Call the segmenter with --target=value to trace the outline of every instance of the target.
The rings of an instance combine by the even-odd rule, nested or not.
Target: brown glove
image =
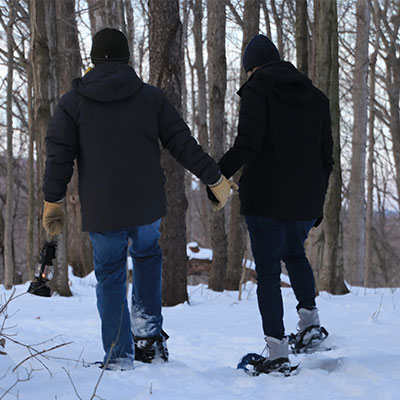
[[[221,210],[226,204],[231,192],[231,189],[237,191],[239,189],[238,185],[234,182],[225,178],[222,174],[220,179],[217,183],[212,185],[208,185],[209,188],[214,195],[218,202],[212,202],[212,210],[217,211]]]
[[[60,234],[63,229],[64,222],[63,203],[61,202],[53,203],[44,201],[44,206],[43,216],[42,220],[43,226],[46,231],[50,236],[54,236]]]

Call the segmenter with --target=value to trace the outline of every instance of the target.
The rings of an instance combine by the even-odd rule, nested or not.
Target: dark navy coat
[[[45,201],[54,202],[64,197],[73,171],[73,161],[77,158],[79,177],[79,191],[82,213],[82,227],[84,231],[105,231],[121,229],[132,226],[148,224],[162,217],[166,211],[166,201],[164,191],[165,178],[160,163],[160,142],[178,162],[193,173],[205,184],[215,183],[220,177],[219,167],[202,149],[191,135],[188,127],[160,89],[143,83],[130,66],[120,63],[105,63],[98,65],[83,77],[72,82],[73,89],[64,95],[57,106],[47,132],[46,141],[47,155],[43,188]]]
[[[296,220],[309,220],[321,217],[329,178],[333,166],[332,150],[333,146],[328,98],[289,62],[280,61],[267,64],[254,72],[238,93],[241,97],[241,103],[237,138],[233,146],[223,157],[219,163],[222,172],[226,177],[230,177],[243,166],[240,184],[241,214],[245,214]]]

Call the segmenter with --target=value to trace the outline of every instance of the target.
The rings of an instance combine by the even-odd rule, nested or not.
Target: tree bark
[[[163,250],[163,305],[172,306],[184,302],[188,299],[187,292],[187,270],[185,214],[187,207],[187,201],[185,196],[184,175],[184,169],[164,150],[162,154],[162,163],[166,176],[167,214],[162,221],[160,242]],[[149,0],[149,36],[150,70],[150,82],[163,90],[171,103],[181,112],[181,89],[182,27],[179,18],[179,5],[178,0],[171,0],[167,2],[160,0]]]
[[[210,141],[211,155],[216,159],[220,159],[224,151],[224,139],[226,128],[225,123],[224,108],[227,78],[226,79],[227,69],[226,65],[225,44],[226,14],[224,1],[214,0],[207,0],[207,7],[208,16],[207,33],[208,67],[209,95]],[[224,209],[212,214],[211,221],[211,235],[213,255],[211,270],[208,285],[210,289],[218,291],[223,291],[227,262],[227,239],[225,231],[225,220]]]
[[[356,16],[357,22],[357,29],[355,55],[355,65],[353,79],[354,83],[352,89],[354,122],[353,126],[351,171],[349,193],[349,235],[347,256],[346,258],[348,267],[347,270],[352,270],[352,284],[359,285],[363,284],[365,257],[365,220],[366,216],[365,203],[365,175],[366,153],[367,123],[367,104],[368,92],[367,88],[368,66],[368,50],[369,38],[370,16],[369,1],[365,0],[358,0]]]
[[[44,168],[44,164],[46,156],[44,143],[48,125],[54,108],[59,97],[57,39],[55,2],[50,0],[30,0],[31,47],[31,62],[33,70],[34,93],[35,105],[34,109],[36,152],[37,178],[39,213],[38,227],[39,237],[39,246],[43,243],[45,239],[44,230],[41,224],[43,198],[42,187]]]
[[[115,28],[126,32],[126,28],[124,10],[123,0],[87,0],[88,5],[89,9],[89,17],[92,37],[98,31],[107,27]]]
[[[386,15],[380,15],[381,21],[384,17],[385,21],[382,25],[386,27],[381,33],[382,39],[385,35],[385,41],[384,39],[386,54],[385,60],[386,66],[386,72],[385,83],[388,95],[389,105],[389,127],[393,144],[393,157],[395,162],[396,180],[398,205],[400,206],[400,61],[397,55],[398,49],[398,42],[400,23],[394,24],[394,29],[390,29],[389,22],[391,15],[390,11],[386,9]],[[378,3],[375,8],[379,8]]]
[[[296,32],[295,36],[296,42],[296,55],[297,67],[304,75],[308,76],[308,30],[307,21],[308,17],[307,6],[307,0],[296,0]]]
[[[373,232],[373,188],[374,166],[374,156],[375,138],[374,134],[375,112],[375,108],[374,104],[375,98],[375,79],[376,75],[377,47],[371,57],[369,101],[369,136],[368,140],[369,144],[368,151],[367,178],[367,194],[366,217],[365,246],[366,247],[365,260],[364,287],[371,287],[373,279],[373,240],[372,236]]]
[[[246,234],[247,234],[245,222],[243,217],[240,213],[240,201],[239,196],[235,195],[232,197],[228,241],[228,261],[225,282],[225,289],[230,290],[237,290],[241,277],[243,260],[246,244]],[[241,55],[243,56],[244,50],[251,38],[259,32],[260,10],[260,0],[245,0],[244,4],[243,23],[243,35]],[[240,69],[240,84],[242,85],[247,79],[247,75],[242,67]],[[234,176],[235,182],[238,182],[242,171],[238,171]]]
[[[105,0],[106,18],[107,27],[111,27],[126,32],[126,27],[124,15],[124,11],[123,0]]]
[[[134,13],[132,5],[132,0],[125,0],[125,4],[126,24],[126,31],[128,42],[130,54],[131,65],[135,68],[135,56],[134,52],[135,32],[135,26]]]
[[[192,0],[193,20],[193,34],[195,45],[195,60],[194,65],[197,75],[197,106],[195,110],[192,111],[196,113],[195,118],[199,142],[205,151],[209,152],[209,139],[207,121],[207,99],[206,72],[203,57],[203,23],[203,9],[202,0],[194,0],[194,4]],[[203,225],[205,229],[204,234],[206,238],[210,237],[210,226],[209,222],[211,217],[210,203],[207,197],[206,191],[201,187],[199,199],[199,204],[200,220],[208,222]]]
[[[264,15],[265,22],[267,33],[268,38],[272,39],[271,26],[270,20],[269,13],[267,6],[266,1],[261,1],[261,5]]]
[[[57,254],[57,267],[55,277],[55,289],[61,296],[71,296],[68,277],[68,260],[78,273],[82,269],[81,264],[85,263],[85,259],[81,260],[78,255],[86,253],[90,263],[85,267],[89,271],[93,270],[91,255],[92,253],[87,234],[83,234],[81,230],[81,219],[79,211],[78,181],[76,167],[73,176],[69,185],[64,203],[65,221],[64,230],[58,241]],[[82,63],[79,47],[78,33],[75,15],[75,0],[65,0],[56,2],[57,28],[57,42],[59,58],[59,85],[61,95],[67,92],[70,88],[72,79],[80,76],[80,71]],[[76,211],[76,203],[78,206],[78,214]],[[77,253],[78,257],[74,257]]]
[[[342,237],[340,217],[341,203],[341,188],[342,184],[340,160],[340,114],[339,110],[338,49],[337,14],[337,7],[336,0],[314,0],[315,25],[315,49],[315,84],[329,97],[332,125],[332,131],[334,143],[333,156],[335,163],[331,174],[324,207],[324,221],[320,231],[324,240],[317,240],[323,245],[322,256],[322,262],[318,267],[318,290],[325,290],[332,294],[343,294],[348,292],[343,275]]]
[[[93,260],[92,249],[90,239],[88,234],[82,232],[81,219],[80,202],[78,190],[78,176],[76,163],[75,163],[73,176],[69,185],[66,197],[67,212],[66,221],[67,221],[65,234],[67,235],[67,247],[66,252],[68,261],[73,268],[74,274],[78,276],[85,276],[93,270]],[[75,14],[75,0],[66,0],[68,1],[58,2],[57,7],[58,35],[58,43],[60,66],[60,75],[59,80],[61,94],[70,90],[71,80],[81,75],[82,60],[80,54],[77,24]]]
[[[13,216],[14,206],[14,169],[13,146],[13,86],[14,58],[13,53],[14,49],[13,28],[15,16],[14,11],[14,0],[9,0],[9,18],[7,26],[7,54],[8,62],[7,67],[8,71],[7,76],[7,103],[6,107],[7,123],[7,166],[6,189],[5,231],[4,234],[4,265],[5,269],[4,282],[5,289],[11,289],[13,285],[14,270],[13,241],[13,226],[14,220]]]
[[[108,26],[107,16],[105,4],[105,0],[87,0],[89,11],[89,17],[92,37],[100,30]]]
[[[35,259],[35,219],[37,207],[35,192],[35,179],[34,172],[35,168],[34,151],[34,113],[33,96],[32,92],[33,88],[33,75],[31,63],[27,63],[27,78],[28,82],[27,95],[28,119],[28,130],[29,138],[28,159],[27,173],[28,187],[28,199],[27,232],[27,257],[28,279],[32,280],[34,276],[34,272],[36,264]]]
[[[284,52],[283,31],[283,24],[282,20],[283,16],[281,11],[281,13],[278,12],[276,2],[275,0],[270,0],[273,15],[277,33],[278,50],[282,59],[284,58]]]

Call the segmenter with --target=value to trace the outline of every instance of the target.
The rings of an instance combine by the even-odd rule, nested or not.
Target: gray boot
[[[288,337],[285,337],[281,340],[278,339],[270,336],[266,336],[265,339],[269,353],[267,359],[270,360],[274,360],[282,358],[287,359],[288,359]]]
[[[285,337],[281,340],[270,336],[266,336],[265,338],[267,345],[269,355],[261,362],[254,366],[256,376],[257,374],[264,373],[280,373],[286,376],[290,375],[291,369],[291,365],[288,356],[288,337]]]
[[[298,314],[300,319],[298,325],[298,329],[299,333],[303,332],[304,330],[310,326],[320,326],[319,316],[318,314],[318,310],[319,309],[315,308],[311,310],[303,308],[298,309]]]
[[[303,308],[298,310],[299,317],[298,330],[298,334],[291,334],[289,338],[290,345],[293,353],[311,352],[314,348],[314,351],[328,335],[328,333],[326,329],[320,326],[320,324],[317,307],[311,310]]]

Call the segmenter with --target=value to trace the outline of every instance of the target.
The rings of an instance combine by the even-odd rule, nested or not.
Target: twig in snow
[[[383,293],[381,296],[380,303],[376,311],[372,314],[372,318],[375,319],[377,319],[381,311],[383,300]]]
[[[70,381],[75,393],[79,400],[83,400],[82,398],[79,394],[75,385],[71,377],[69,372],[67,371],[65,367],[62,367],[62,368],[65,372]]]
[[[96,393],[100,383],[105,371],[106,370],[110,360],[111,355],[116,344],[119,338],[121,329],[123,312],[123,307],[122,305],[121,312],[121,316],[117,335],[116,340],[112,342],[109,353],[108,357],[105,364],[102,369],[102,371],[97,381],[92,395],[90,399],[91,400],[95,399],[96,397],[100,399],[101,399]]]
[[[18,383],[23,382],[29,381],[31,379],[32,371],[31,369],[28,373],[27,377],[24,379],[20,379],[17,375],[17,378],[15,382],[1,395],[0,400],[4,399],[7,394],[10,393],[10,392]],[[18,399],[18,394],[17,397]]]
[[[26,358],[22,361],[15,367],[14,366],[13,372],[25,362],[32,358],[36,358],[38,356],[56,349],[73,343],[74,342],[69,342],[61,344],[60,344],[53,347],[52,348],[43,350],[38,352],[34,349],[36,352],[35,354],[30,354],[32,355]]]

